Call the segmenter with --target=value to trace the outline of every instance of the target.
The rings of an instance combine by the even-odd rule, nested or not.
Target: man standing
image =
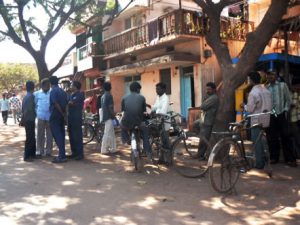
[[[134,82],[130,84],[130,93],[122,98],[121,108],[124,113],[121,122],[122,132],[122,136],[123,142],[128,142],[129,137],[128,134],[128,130],[132,130],[136,126],[138,126],[141,132],[143,141],[143,148],[146,153],[148,159],[152,161],[152,155],[151,148],[149,140],[149,133],[147,128],[144,122],[144,114],[146,111],[146,101],[143,95],[140,94],[141,86],[138,82]]]
[[[271,92],[272,98],[272,107],[275,111],[277,115],[271,115],[270,122],[270,126],[267,130],[267,136],[270,152],[271,163],[278,163],[279,159],[280,151],[280,146],[282,146],[285,161],[289,166],[293,167],[297,167],[295,156],[293,152],[288,132],[288,120],[287,118],[291,103],[291,99],[289,91],[286,83],[282,82],[278,82],[276,79],[276,72],[270,70],[267,74],[267,79],[269,83],[266,88]]]
[[[263,84],[260,84],[260,80],[261,78],[258,72],[253,72],[249,74],[250,80],[254,85],[249,94],[248,98],[247,105],[245,105],[245,110],[251,114],[254,114],[266,112],[270,112],[272,108],[272,102],[271,93],[265,88]],[[255,145],[255,153],[256,163],[255,167],[258,169],[263,169],[265,164],[264,155],[264,144],[268,143],[262,143],[262,139]],[[263,128],[268,128],[270,121],[270,114],[262,115],[251,117],[251,125],[257,124],[261,124]],[[253,142],[255,142],[260,132],[261,127],[255,127],[251,129],[251,138]]]
[[[52,76],[49,78],[51,86],[50,97],[50,117],[49,122],[51,131],[54,139],[58,147],[59,151],[59,155],[53,159],[52,163],[61,163],[66,162],[65,147],[65,130],[64,123],[66,115],[67,98],[67,94],[60,88],[58,86],[58,79],[56,76]]]
[[[82,113],[84,101],[84,94],[80,91],[81,87],[81,83],[78,81],[74,81],[71,85],[71,92],[72,92],[69,103],[68,104],[68,130],[70,142],[71,149],[72,153],[71,158],[73,158],[76,160],[81,160],[84,158],[83,147],[82,121]]]
[[[194,121],[193,125],[193,129],[198,132],[209,141],[214,124],[218,109],[219,105],[219,99],[216,93],[216,87],[215,83],[209,81],[206,85],[206,91],[207,95],[204,99],[200,107],[199,107],[202,112],[201,119]],[[200,147],[199,152],[199,157],[203,159],[206,149],[199,146]]]
[[[101,99],[101,107],[103,116],[102,120],[105,124],[103,139],[102,138],[101,152],[102,154],[113,153],[117,151],[116,146],[116,142],[113,123],[112,121],[115,117],[114,110],[114,106],[113,97],[110,92],[111,90],[111,83],[109,82],[104,82],[103,85],[104,93]]]
[[[22,107],[22,120],[23,124],[25,127],[26,136],[24,154],[24,161],[28,161],[29,162],[33,160],[36,156],[36,150],[35,129],[35,121],[36,115],[35,111],[34,94],[33,96],[34,88],[34,83],[31,81],[27,81],[26,84],[27,95],[23,98]]]
[[[53,139],[49,123],[50,113],[50,82],[48,78],[46,78],[41,81],[41,90],[38,91],[34,93],[35,97],[36,110],[37,118],[37,151],[40,155],[41,156],[51,156],[53,144]],[[46,139],[46,147],[45,144],[45,137]]]
[[[166,84],[162,82],[160,82],[156,84],[156,91],[157,95],[158,95],[154,104],[151,108],[152,113],[167,115],[167,113],[171,111],[169,102],[169,98],[166,94]],[[162,140],[163,148],[168,149],[169,151],[169,155],[160,155],[159,158],[158,163],[161,164],[169,164],[171,161],[171,144],[169,139],[170,119],[164,123],[165,131],[166,132],[162,132]]]
[[[14,124],[16,124],[17,120],[17,117],[19,113],[21,107],[21,103],[19,99],[16,95],[17,94],[13,93],[11,98],[9,100],[9,104],[12,114],[14,120]]]
[[[7,93],[3,93],[2,97],[3,97],[1,101],[0,99],[0,109],[2,113],[3,122],[6,126],[7,124],[8,115],[9,107],[9,102],[7,98]]]

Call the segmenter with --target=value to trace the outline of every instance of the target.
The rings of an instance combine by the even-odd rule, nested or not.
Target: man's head
[[[73,81],[71,85],[71,90],[74,91],[79,91],[81,88],[81,83],[78,81]]]
[[[48,78],[45,78],[41,80],[41,87],[43,91],[44,92],[48,92],[50,88],[50,82]]]
[[[275,83],[276,79],[277,76],[276,71],[267,71],[266,74],[266,79],[267,79],[269,83]]]
[[[215,83],[211,82],[208,82],[206,85],[206,93],[209,95],[211,95],[215,93],[216,91],[216,87]]]
[[[141,87],[141,85],[137,82],[135,81],[131,83],[130,86],[130,91],[133,92],[140,93]]]
[[[253,84],[254,82],[255,86],[256,84],[260,84],[261,80],[260,74],[256,71],[254,71],[250,73],[249,76],[250,79]]]
[[[162,96],[166,91],[166,84],[162,82],[160,82],[156,84],[156,91],[157,95]]]
[[[33,81],[27,81],[26,84],[26,91],[29,92],[33,92],[34,90],[34,88],[35,86]]]
[[[49,79],[51,86],[58,85],[58,78],[55,76],[51,76]]]
[[[2,96],[5,100],[6,97],[6,93],[3,93]]]
[[[106,81],[106,82],[103,83],[103,89],[106,91],[110,91],[111,89],[111,83]]]

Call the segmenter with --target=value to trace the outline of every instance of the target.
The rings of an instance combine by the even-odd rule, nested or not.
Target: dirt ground
[[[0,125],[0,225],[16,224],[51,225],[65,224],[80,225],[90,225],[101,224],[105,225],[124,224],[170,224],[193,225],[200,224],[211,225],[220,224],[224,225],[247,224],[251,225],[270,224],[284,225],[289,224],[299,224],[300,216],[300,168],[290,168],[282,164],[274,165],[274,179],[269,179],[265,174],[253,170],[241,176],[234,194],[223,196],[217,193],[211,188],[208,177],[197,179],[190,179],[179,176],[171,167],[145,165],[145,171],[141,173],[132,173],[129,161],[129,150],[119,145],[120,154],[112,156],[104,156],[99,153],[99,146],[91,144],[85,147],[85,159],[81,161],[70,160],[63,164],[52,164],[49,156],[29,163],[23,161],[24,129],[14,125],[10,120],[8,126]]]

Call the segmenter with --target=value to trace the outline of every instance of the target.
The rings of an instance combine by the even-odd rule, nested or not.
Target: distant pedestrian
[[[278,163],[280,154],[280,148],[282,147],[284,158],[288,166],[293,167],[297,167],[296,159],[291,142],[288,131],[288,115],[290,108],[291,102],[291,98],[289,90],[286,83],[277,81],[276,72],[270,70],[267,74],[268,85],[265,87],[271,92],[272,96],[272,107],[275,111],[277,115],[271,115],[270,124],[269,128],[267,130],[267,136],[270,152],[271,163]]]
[[[36,111],[37,117],[37,152],[42,156],[51,156],[53,145],[53,139],[51,131],[49,122],[50,116],[50,82],[48,78],[46,78],[41,81],[41,90],[37,91],[34,93],[35,97]]]
[[[78,81],[74,81],[71,85],[71,89],[72,95],[71,93],[70,99],[68,103],[68,130],[70,142],[71,149],[72,153],[71,157],[75,159],[76,160],[80,160],[84,158],[83,145],[82,123],[83,106],[84,102],[84,93],[80,91],[81,87],[81,83]]]
[[[24,161],[28,161],[29,162],[33,160],[36,156],[36,150],[35,129],[35,120],[36,116],[35,109],[34,94],[33,96],[34,88],[34,84],[31,80],[26,82],[26,87],[27,93],[23,99],[22,104],[22,122],[25,128],[26,136],[24,155]]]
[[[3,97],[0,101],[0,109],[2,113],[3,122],[6,126],[7,124],[8,115],[9,109],[9,102],[7,98],[7,93],[3,93],[2,97]]]
[[[116,118],[115,117],[114,110],[114,104],[113,97],[110,92],[111,90],[111,83],[109,82],[104,82],[103,87],[104,91],[105,91],[101,99],[101,107],[103,116],[102,120],[105,124],[103,139],[102,138],[101,152],[102,154],[113,153],[117,151],[116,146],[116,141],[112,119]]]
[[[11,98],[9,100],[9,106],[14,120],[14,124],[16,124],[18,118],[17,118],[20,112],[21,106],[21,102],[18,97],[17,97],[15,93],[13,93]]]
[[[59,151],[59,152],[58,156],[54,158],[52,162],[55,163],[61,163],[66,162],[65,147],[65,128],[64,124],[65,124],[66,111],[67,101],[68,101],[66,92],[60,88],[59,89],[58,83],[58,79],[56,76],[52,76],[49,78],[51,86],[50,97],[50,120],[49,118],[50,127],[53,137],[58,147]]]

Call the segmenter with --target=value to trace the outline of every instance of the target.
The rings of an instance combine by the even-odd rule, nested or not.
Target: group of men
[[[24,161],[31,161],[38,157],[47,156],[51,156],[52,152],[52,137],[53,137],[59,150],[58,156],[51,161],[54,163],[59,163],[66,162],[65,143],[65,123],[67,120],[70,143],[72,153],[69,157],[78,160],[84,159],[82,137],[82,114],[84,95],[80,90],[81,88],[81,83],[77,81],[73,81],[71,88],[71,94],[70,96],[62,89],[58,85],[58,79],[56,76],[52,76],[48,79],[41,80],[41,90],[34,92],[35,84],[31,81],[26,81],[26,90],[27,92],[22,102],[22,113],[21,124],[25,127],[26,137],[24,155]],[[35,121],[37,117],[37,143],[35,136]]]
[[[21,106],[21,102],[14,92],[10,98],[8,98],[8,93],[4,93],[2,94],[2,98],[0,101],[0,109],[2,116],[4,126],[5,125],[7,125],[7,123],[9,111],[11,111],[14,121],[15,125],[17,123],[18,117],[20,110]]]
[[[251,125],[258,123],[262,125],[266,130],[268,145],[269,146],[271,163],[275,164],[279,162],[280,152],[281,148],[282,150],[285,162],[288,166],[293,167],[297,166],[296,160],[288,130],[288,115],[291,105],[291,98],[289,90],[286,83],[277,81],[277,75],[275,71],[269,71],[266,73],[267,85],[261,84],[261,75],[257,72],[252,72],[249,76],[252,84],[254,85],[248,96],[248,101],[245,109],[251,114],[274,111],[270,114],[256,116],[251,118]],[[264,156],[264,150],[263,143],[259,142],[256,146],[255,150],[256,160],[256,168],[260,169],[264,168],[265,161]],[[251,129],[251,137],[254,142],[256,140],[260,130],[258,127]]]
[[[27,90],[27,95],[23,98],[22,110],[25,121],[26,139],[24,161],[35,157],[35,139],[34,130],[35,126],[34,122],[37,113],[38,125],[37,146],[41,154],[51,155],[52,143],[52,135],[59,149],[59,155],[53,159],[54,163],[66,162],[65,145],[65,122],[67,117],[68,129],[70,140],[72,154],[71,156],[79,160],[83,158],[82,129],[82,113],[84,98],[84,94],[80,92],[81,84],[76,81],[73,82],[71,88],[72,93],[69,97],[62,89],[58,87],[58,81],[57,77],[53,76],[48,80],[43,80],[41,84],[43,89],[33,94],[34,86],[33,82],[27,82],[26,86]],[[267,73],[268,85],[261,84],[261,75],[257,72],[250,73],[249,78],[254,86],[249,94],[247,103],[244,108],[251,114],[275,111],[277,114],[270,114],[256,116],[251,118],[251,124],[260,123],[266,129],[269,148],[270,150],[272,163],[278,163],[280,148],[282,147],[285,161],[289,166],[293,167],[297,166],[295,157],[289,143],[287,114],[290,108],[291,100],[288,88],[284,82],[280,82],[276,80],[276,74],[271,71]],[[129,131],[138,126],[141,132],[143,141],[143,147],[149,159],[152,159],[152,153],[149,141],[149,132],[145,123],[144,116],[147,107],[151,108],[151,113],[163,114],[166,115],[170,110],[170,105],[169,98],[166,94],[166,84],[160,82],[156,84],[156,89],[157,97],[155,103],[152,107],[146,103],[145,97],[139,93],[142,87],[137,81],[130,84],[130,93],[122,98],[121,107],[123,114],[121,121],[121,126],[122,130],[121,135],[123,143],[130,143]],[[101,146],[101,153],[105,154],[112,153],[117,151],[113,122],[115,118],[113,97],[110,92],[112,87],[110,82],[104,82],[102,85],[104,92],[99,99],[101,121],[105,124],[104,133]],[[205,118],[194,122],[193,128],[209,140],[215,121],[219,105],[219,99],[216,93],[216,86],[213,82],[206,83],[207,94],[200,107]],[[260,169],[264,168],[265,159],[264,156],[263,143],[258,143],[255,150],[256,160],[256,168]],[[166,135],[162,136],[163,147],[170,149],[170,144],[168,132],[162,132]],[[255,141],[260,131],[259,128],[254,127],[251,131],[251,138]],[[166,157],[161,154],[159,163],[168,163]],[[45,151],[43,148],[44,144],[45,131],[48,138]],[[166,131],[169,129],[170,123],[166,122],[164,127]],[[199,155],[200,161],[205,153],[200,151]]]

